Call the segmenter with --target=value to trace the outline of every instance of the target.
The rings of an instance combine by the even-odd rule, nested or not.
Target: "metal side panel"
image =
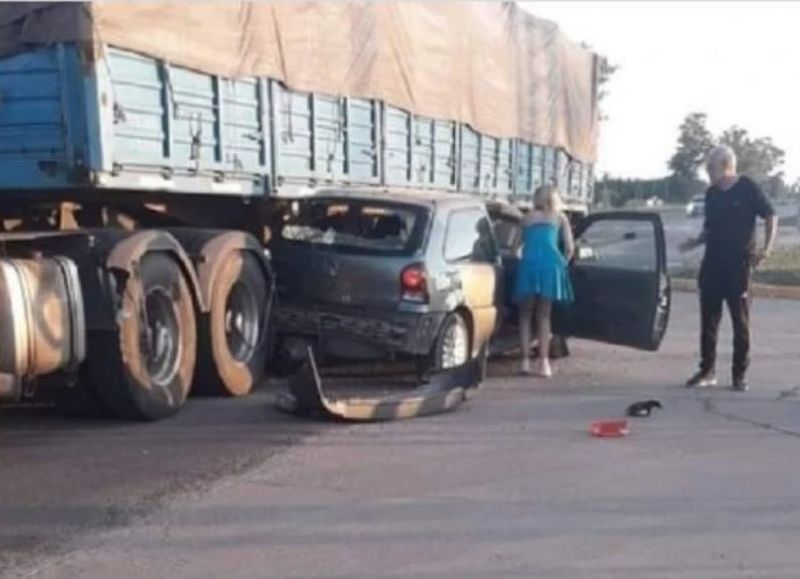
[[[485,194],[496,192],[498,185],[499,145],[500,140],[482,134],[481,139],[480,170],[481,172],[480,189],[480,193]]]
[[[532,194],[535,193],[536,189],[545,183],[544,168],[544,148],[536,145],[532,145],[531,154],[531,190]]]
[[[108,49],[106,59],[114,110],[113,122],[113,139],[111,143],[111,157],[117,166],[133,165],[150,168],[155,171],[179,164],[179,158],[166,159],[169,154],[165,118],[168,113],[168,104],[164,98],[164,89],[159,62],[153,59],[124,51]]]
[[[347,145],[346,172],[350,181],[357,183],[377,184],[379,177],[378,148],[378,129],[379,109],[377,101],[351,98],[347,100]]]
[[[459,169],[461,174],[460,185],[461,192],[469,193],[476,193],[480,191],[481,179],[481,135],[465,125],[461,125],[461,148],[460,155],[461,159]]]
[[[385,104],[384,109],[384,145],[383,149],[385,178],[386,184],[403,186],[408,185],[412,178],[411,173],[411,114]]]
[[[568,197],[570,193],[569,184],[569,170],[570,160],[568,156],[564,151],[559,149],[555,153],[555,183],[561,192],[563,196]]]
[[[434,124],[433,183],[434,187],[451,190],[455,189],[456,183],[457,128],[455,122],[441,121],[436,120]]]
[[[346,127],[345,102],[343,98],[320,95],[314,95],[313,100],[314,107],[313,130],[315,148],[314,153],[315,176],[319,181],[340,182],[345,179],[345,135]]]
[[[264,123],[268,121],[268,107],[266,89],[258,79],[243,79],[237,80],[223,79],[221,85],[224,108],[223,141],[225,147],[222,162],[226,172],[246,172],[268,174],[270,157],[269,142],[264,130]]]
[[[543,184],[548,185],[556,184],[556,161],[555,150],[550,147],[543,147],[543,158],[542,162],[543,166],[543,170],[542,174]]]
[[[0,172],[2,176],[2,187],[6,189],[36,189],[67,187],[76,177],[74,162],[77,157],[85,164],[87,155],[85,116],[80,100],[83,87],[79,58],[75,48],[58,44],[53,46],[0,59]]]
[[[434,123],[433,119],[418,116],[414,116],[412,123],[412,184],[422,187],[430,187],[433,183],[434,161]]]
[[[533,175],[534,171],[532,153],[533,147],[531,144],[517,140],[517,146],[515,195],[521,197],[530,197],[532,194]]]
[[[569,165],[569,195],[571,198],[583,200],[583,187],[582,182],[583,172],[581,163],[577,161],[571,161]]]
[[[102,168],[98,177],[98,186],[193,193],[241,195],[263,195],[268,189],[271,162],[269,136],[264,124],[269,121],[269,96],[260,79],[230,80],[170,65],[150,57],[108,47],[96,70],[100,89],[95,104],[88,98],[87,107],[110,108],[110,112],[100,111],[96,136],[101,148]]]
[[[312,97],[308,94],[291,91],[276,83],[276,121],[278,125],[276,129],[276,138],[278,149],[277,155],[278,165],[276,172],[280,180],[297,180],[308,181],[314,177],[315,169],[314,159],[313,116]]]
[[[512,145],[513,141],[510,139],[499,139],[497,146],[497,177],[495,186],[493,192],[500,196],[508,197],[513,191],[514,185],[514,173],[513,169],[514,163],[513,154],[514,150]]]

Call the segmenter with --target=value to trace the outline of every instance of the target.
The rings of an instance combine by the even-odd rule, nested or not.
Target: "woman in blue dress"
[[[540,362],[539,375],[548,378],[553,375],[549,357],[552,306],[553,302],[572,302],[573,294],[568,273],[568,264],[574,254],[574,240],[569,222],[561,209],[561,199],[556,186],[541,186],[534,193],[534,209],[524,217],[522,254],[517,274],[514,296],[519,308],[519,324],[521,347],[521,373],[531,374],[529,355],[531,340],[531,320],[535,311]]]

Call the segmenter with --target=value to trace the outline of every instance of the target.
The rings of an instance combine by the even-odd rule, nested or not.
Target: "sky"
[[[680,1],[655,2],[605,1],[544,1],[519,2],[523,8],[538,16],[556,21],[564,32],[575,42],[585,42],[619,68],[608,85],[609,94],[602,106],[609,119],[602,123],[598,159],[598,172],[621,177],[658,177],[667,174],[667,161],[674,151],[680,124],[687,114],[695,111],[708,113],[709,128],[716,134],[735,124],[747,129],[752,136],[768,136],[787,153],[784,170],[790,184],[800,177],[800,2]]]

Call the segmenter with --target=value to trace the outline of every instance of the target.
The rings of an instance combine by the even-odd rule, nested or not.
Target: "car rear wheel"
[[[438,370],[444,370],[462,365],[470,360],[470,336],[468,324],[462,315],[458,313],[451,313],[444,320],[435,344],[433,354],[433,369]]]

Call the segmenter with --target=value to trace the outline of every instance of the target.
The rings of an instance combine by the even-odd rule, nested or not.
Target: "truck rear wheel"
[[[90,338],[89,361],[93,382],[98,395],[107,407],[118,416],[142,420],[156,420],[175,414],[187,399],[193,376],[196,356],[196,331],[194,306],[190,290],[178,264],[165,253],[149,253],[142,258],[135,274],[126,280],[123,292],[116,339],[109,339],[101,333]]]
[[[200,326],[198,355],[197,392],[206,395],[245,396],[261,382],[265,373],[269,343],[268,337],[269,289],[265,275],[257,259],[251,252],[238,250],[223,255],[225,262],[216,276],[209,305],[210,313],[202,318]]]

